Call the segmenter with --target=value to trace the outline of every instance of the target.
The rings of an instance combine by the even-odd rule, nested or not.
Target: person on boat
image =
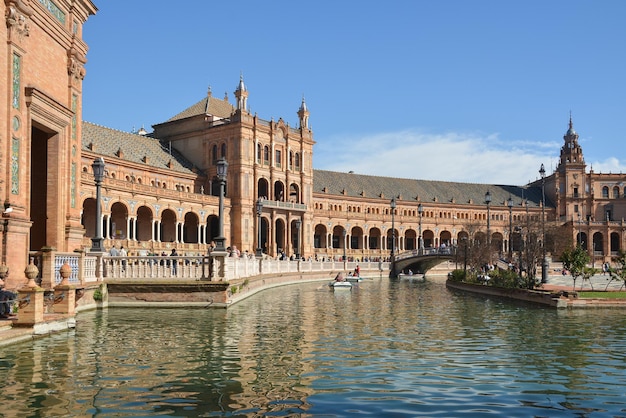
[[[408,271],[408,275],[411,276],[413,275],[413,272],[410,268]]]
[[[335,278],[336,283],[337,282],[341,282],[345,281],[345,280],[341,272],[339,272]]]
[[[354,276],[359,277],[360,277],[360,269],[359,265],[357,265],[354,272]]]

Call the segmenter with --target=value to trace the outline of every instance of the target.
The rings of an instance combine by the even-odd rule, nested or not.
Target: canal
[[[257,294],[226,310],[208,309],[140,309],[120,308],[78,314],[77,329],[0,349],[0,416],[57,417],[239,417],[284,416],[341,417],[483,417],[487,415],[514,417],[597,417],[626,415],[626,315],[620,309],[557,310],[449,291],[439,278],[423,282],[393,281],[381,277],[366,280],[351,291],[332,291],[321,282],[275,288]]]

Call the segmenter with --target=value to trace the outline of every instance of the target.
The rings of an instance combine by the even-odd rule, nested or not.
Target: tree
[[[611,267],[608,271],[610,276],[610,279],[606,286],[605,291],[613,280],[622,281],[622,287],[620,287],[620,291],[626,284],[626,252],[620,250],[617,257],[614,257],[613,260],[615,264],[615,267]]]
[[[584,269],[589,262],[590,258],[589,254],[581,247],[577,245],[576,247],[564,251],[561,256],[561,259],[563,263],[563,268],[569,272],[573,279],[574,287],[573,285],[573,290],[575,290],[576,279],[579,277],[583,277]]]

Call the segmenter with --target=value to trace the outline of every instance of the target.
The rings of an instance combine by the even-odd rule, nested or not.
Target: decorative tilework
[[[18,138],[12,138],[11,159],[11,194],[19,194],[19,160],[20,146],[20,142]]]
[[[51,0],[39,0],[39,4],[40,3],[56,18],[63,24],[65,24],[66,18],[66,16],[64,12]]]
[[[20,78],[21,70],[21,56],[14,53],[13,56],[13,76],[12,85],[13,89],[12,96],[12,104],[13,108],[18,109],[20,108],[20,94],[21,86],[20,88],[21,82]]]

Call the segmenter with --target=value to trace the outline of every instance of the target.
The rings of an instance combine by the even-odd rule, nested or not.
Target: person
[[[355,269],[355,276],[360,277],[360,268],[358,264],[357,265]]]
[[[335,279],[336,282],[341,282],[345,281],[345,279],[340,271],[336,276]]]
[[[127,263],[126,256],[127,258],[127,252],[123,246],[121,246],[119,251],[119,255],[120,257],[124,257],[122,260],[122,271],[125,271]]]
[[[0,318],[5,319],[15,316],[15,314],[11,313],[11,305],[16,298],[16,294],[13,292],[4,289],[4,281],[0,280]]]
[[[172,262],[172,271],[174,276],[177,276],[177,259],[173,259]],[[171,257],[178,257],[178,252],[177,254],[176,248],[173,248],[170,254]]]
[[[118,251],[115,245],[113,245],[110,250],[110,256],[119,256]]]

